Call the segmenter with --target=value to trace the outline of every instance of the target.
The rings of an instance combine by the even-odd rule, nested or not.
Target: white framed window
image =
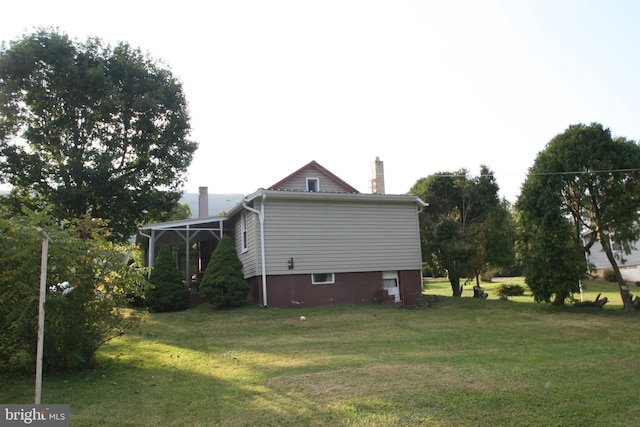
[[[318,192],[319,190],[319,179],[317,178],[306,178],[307,191],[312,192]]]
[[[387,271],[383,273],[383,288],[389,296],[393,296],[396,303],[400,301],[399,276],[397,271]]]
[[[623,264],[626,264],[625,256],[627,252],[625,243],[616,240],[614,236],[611,239],[611,246],[614,257],[617,260]]]
[[[333,284],[335,283],[335,274],[333,273],[316,273],[312,274],[312,284],[316,285]]]
[[[247,218],[246,211],[242,211],[241,216],[241,225],[242,247],[242,252],[246,252],[248,249],[247,225]]]
[[[398,287],[398,273],[396,272],[383,272],[383,288],[385,289],[389,289]]]

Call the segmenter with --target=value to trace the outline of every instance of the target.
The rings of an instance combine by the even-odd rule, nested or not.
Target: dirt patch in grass
[[[379,393],[401,397],[408,391],[421,389],[428,393],[445,388],[451,390],[465,390],[475,392],[497,391],[499,392],[527,388],[528,383],[494,375],[480,368],[455,369],[444,365],[428,365],[390,364],[348,368],[318,372],[274,377],[265,382],[265,386],[276,391],[288,393],[301,393],[310,398],[332,400],[339,398],[348,398],[353,396],[372,395]]]

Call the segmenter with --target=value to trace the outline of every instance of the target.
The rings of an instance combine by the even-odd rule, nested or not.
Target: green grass
[[[203,305],[180,313],[149,314],[139,328],[109,343],[98,352],[102,368],[62,375],[45,375],[42,402],[71,404],[71,426],[498,426],[593,426],[636,425],[640,416],[640,362],[639,317],[608,305],[603,309],[556,308],[527,302],[471,299],[469,291],[461,298],[444,297],[427,309],[411,310],[376,305],[307,309],[263,309],[251,307],[230,311],[212,311]],[[0,399],[2,403],[33,403],[34,378],[19,378],[1,376]]]
[[[622,301],[617,283],[608,282],[601,280],[585,280],[583,283],[583,297],[584,301],[594,301],[600,293],[600,298],[607,297],[608,301],[604,307],[608,309],[618,310],[622,308]],[[488,299],[498,300],[499,296],[494,289],[501,284],[513,284],[522,286],[525,290],[525,295],[516,297],[509,297],[509,300],[519,302],[533,302],[533,297],[522,277],[517,277],[513,278],[496,278],[491,282],[481,282],[481,286],[489,295]],[[447,278],[425,278],[424,283],[424,293],[429,294],[445,296],[452,296],[451,286]],[[473,297],[473,289],[476,281],[464,285],[462,297]],[[640,293],[640,288],[632,285],[631,290],[632,293]],[[580,294],[575,295],[576,300],[580,300]],[[565,304],[572,304],[568,300]]]

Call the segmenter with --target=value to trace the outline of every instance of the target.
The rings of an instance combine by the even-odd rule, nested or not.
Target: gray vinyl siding
[[[589,253],[588,258],[589,263],[594,265],[596,269],[610,268],[610,264],[604,252],[600,243],[596,242],[591,248]]]
[[[592,247],[588,258],[590,263],[594,265],[596,270],[606,269],[611,268],[611,265],[600,243],[601,242],[596,242]],[[640,251],[638,250],[640,242],[635,242],[634,249],[630,255],[622,255],[624,262],[618,261],[619,267],[634,266],[640,265]]]
[[[278,189],[282,190],[303,191],[307,191],[307,178],[316,178],[319,183],[319,192],[346,192],[345,188],[321,172],[314,168],[309,168],[292,177],[288,180],[280,185]]]
[[[638,243],[634,244],[635,248],[629,255],[623,255],[624,262],[620,265],[627,266],[635,266],[640,265],[640,253],[637,248],[638,248]]]
[[[271,200],[267,198],[265,209],[265,238],[267,271],[268,275],[379,271],[412,270],[421,269],[421,259],[416,204],[406,201],[399,203],[355,202],[303,200]],[[294,269],[289,271],[287,261],[294,258]]]
[[[255,213],[247,211],[247,242],[248,240],[247,250],[243,253],[242,242],[242,226],[241,221],[242,215],[238,214],[235,219],[234,223],[235,233],[235,245],[238,256],[242,263],[245,278],[252,277],[260,274],[261,269],[259,264],[260,260],[259,221]]]

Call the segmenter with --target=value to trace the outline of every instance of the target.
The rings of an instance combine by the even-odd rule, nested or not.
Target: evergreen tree
[[[220,240],[216,248],[213,253],[200,285],[200,291],[204,299],[212,304],[217,308],[230,308],[242,305],[245,301],[250,288],[248,284],[244,279],[242,271],[242,263],[238,257],[231,238],[225,235]]]
[[[160,250],[156,258],[154,268],[151,273],[149,280],[152,286],[149,290],[146,295],[147,304],[150,310],[156,312],[164,312],[184,310],[188,307],[189,293],[189,289],[182,281],[182,273],[176,266],[171,250],[168,246],[164,246]]]

